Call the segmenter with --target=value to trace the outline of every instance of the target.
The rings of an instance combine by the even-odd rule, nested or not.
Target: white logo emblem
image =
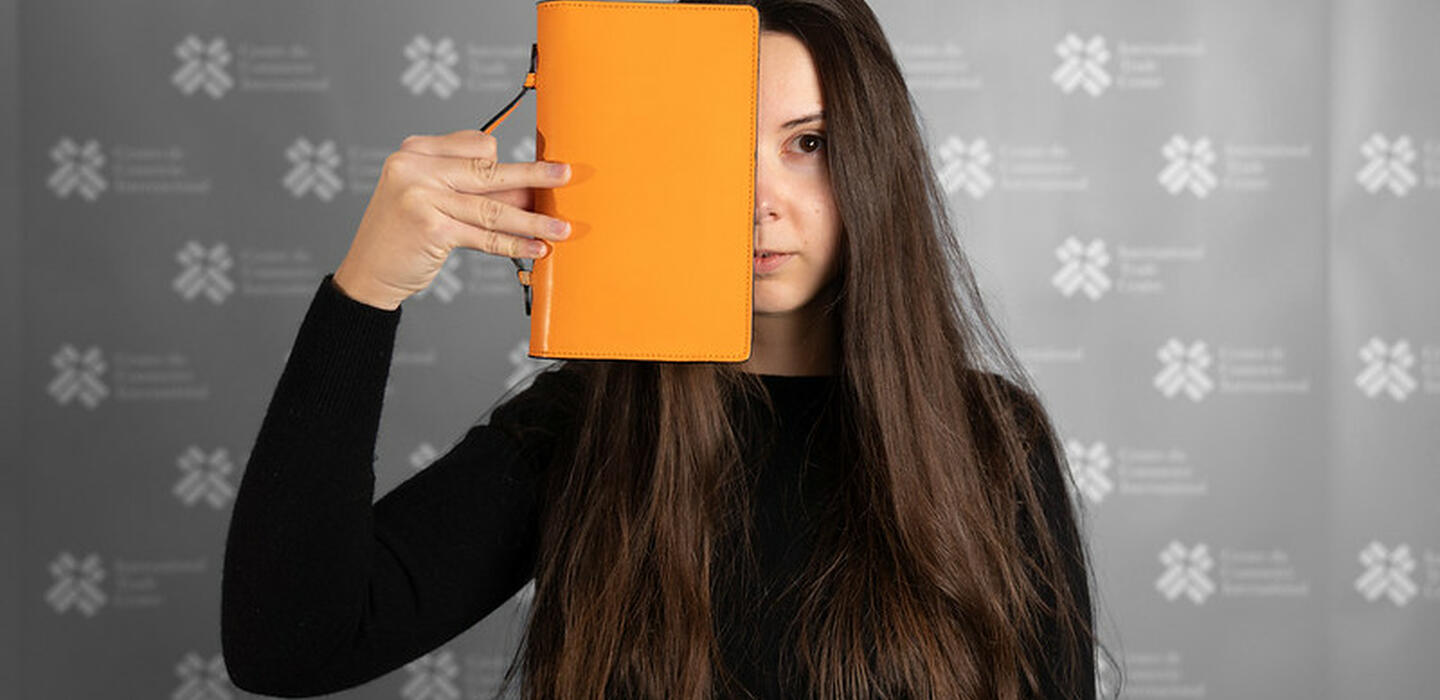
[[[453,653],[447,649],[430,652],[420,658],[406,664],[405,669],[411,675],[401,690],[401,696],[407,700],[458,700],[462,697],[457,681],[459,669]]]
[[[1055,51],[1062,60],[1061,64],[1052,74],[1051,79],[1067,94],[1078,88],[1082,88],[1093,97],[1097,97],[1109,87],[1112,81],[1111,77],[1105,69],[1105,65],[1110,57],[1104,38],[1098,35],[1092,37],[1087,41],[1070,32],[1055,47]]]
[[[977,139],[968,143],[951,136],[940,146],[939,153],[943,164],[939,174],[946,193],[953,193],[958,189],[963,189],[974,198],[978,199],[985,195],[995,183],[987,168],[993,159],[985,139]]]
[[[1162,148],[1162,153],[1168,163],[1159,175],[1158,180],[1170,194],[1175,195],[1184,190],[1188,190],[1197,197],[1204,198],[1218,185],[1218,181],[1211,168],[1217,158],[1209,138],[1201,137],[1191,142],[1179,135],[1174,135]]]
[[[83,148],[67,137],[62,139],[50,150],[50,155],[56,166],[47,181],[47,186],[60,198],[68,197],[73,191],[88,200],[93,201],[108,187],[101,171],[106,159],[98,142],[93,139],[86,141]]]
[[[1363,143],[1360,150],[1367,161],[1357,175],[1357,180],[1369,193],[1375,193],[1383,188],[1398,196],[1405,196],[1417,183],[1417,177],[1411,166],[1418,156],[1409,136],[1404,134],[1392,141],[1377,132]]]
[[[460,85],[460,80],[454,69],[459,59],[452,38],[444,37],[435,42],[422,35],[418,35],[404,48],[404,54],[411,64],[401,77],[401,82],[417,95],[429,90],[443,99],[448,99]]]
[[[216,305],[220,304],[235,290],[234,284],[226,274],[234,264],[225,244],[221,243],[207,249],[199,243],[190,241],[176,253],[176,259],[183,268],[181,274],[173,280],[172,287],[182,298],[189,301],[202,294]]]
[[[1213,360],[1204,341],[1196,341],[1187,347],[1177,339],[1171,338],[1156,353],[1164,368],[1154,377],[1153,385],[1168,398],[1174,397],[1177,393],[1182,392],[1193,401],[1199,401],[1215,387],[1206,370]]]
[[[1104,271],[1110,259],[1103,240],[1096,238],[1086,245],[1072,236],[1067,238],[1054,252],[1061,263],[1061,269],[1053,275],[1051,281],[1052,285],[1067,297],[1073,296],[1077,291],[1082,292],[1091,300],[1097,300],[1107,292],[1113,284]]]
[[[1088,446],[1077,440],[1072,439],[1065,442],[1066,454],[1078,491],[1093,503],[1100,503],[1114,488],[1114,483],[1109,474],[1112,462],[1104,442],[1098,441]]]
[[[336,173],[341,162],[337,147],[333,140],[326,140],[316,146],[303,137],[297,139],[286,151],[286,157],[293,166],[281,182],[297,199],[312,191],[319,198],[329,202],[343,187],[343,182]]]
[[[77,400],[90,409],[94,409],[110,393],[101,378],[108,367],[100,349],[92,346],[82,354],[67,342],[51,358],[51,363],[58,373],[46,389],[60,405],[68,404],[72,399]]]
[[[220,448],[208,454],[195,446],[190,446],[177,458],[177,466],[183,475],[171,491],[186,505],[192,506],[202,499],[215,509],[220,509],[229,503],[235,491],[229,477],[234,471],[234,465],[226,449]]]
[[[1356,378],[1356,384],[1368,397],[1373,398],[1383,391],[1396,401],[1403,401],[1419,386],[1408,369],[1415,363],[1415,358],[1407,340],[1402,339],[1388,345],[1378,338],[1372,338],[1358,353],[1365,366]]]
[[[181,66],[172,76],[171,82],[183,93],[189,96],[201,88],[214,99],[219,99],[234,85],[225,68],[232,58],[223,37],[217,37],[206,43],[194,35],[187,35],[173,50],[181,62]]]
[[[1209,555],[1207,545],[1198,542],[1193,548],[1187,548],[1177,541],[1173,541],[1159,554],[1159,559],[1166,569],[1156,582],[1156,587],[1167,599],[1172,601],[1183,594],[1196,604],[1202,604],[1217,588],[1207,573],[1213,566],[1213,560]]]
[[[1403,544],[1388,550],[1378,542],[1373,541],[1359,553],[1358,559],[1365,568],[1364,573],[1355,582],[1356,589],[1368,600],[1373,602],[1383,595],[1397,606],[1403,606],[1418,593],[1418,588],[1410,576],[1417,565],[1407,544]]]
[[[82,560],[78,560],[67,551],[62,553],[48,565],[55,582],[45,593],[46,602],[60,614],[75,607],[87,617],[93,617],[107,601],[107,596],[100,586],[106,575],[98,555],[91,553]]]
[[[194,652],[187,652],[184,657],[176,666],[176,673],[181,679],[181,685],[173,691],[171,697],[176,700],[230,700],[233,696],[230,689],[229,677],[221,656],[215,655],[207,659]]]

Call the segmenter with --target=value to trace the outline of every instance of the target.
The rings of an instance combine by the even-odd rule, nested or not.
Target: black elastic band
[[[529,69],[525,83],[518,94],[503,108],[480,127],[480,131],[488,133],[491,127],[508,114],[524,96],[527,90],[534,89],[532,80],[528,77],[534,75],[538,64],[538,44],[532,43]],[[531,316],[532,296],[531,287],[522,281],[520,285],[523,292],[526,316]],[[528,272],[518,258],[510,258],[517,269],[517,279],[519,279],[519,272]]]

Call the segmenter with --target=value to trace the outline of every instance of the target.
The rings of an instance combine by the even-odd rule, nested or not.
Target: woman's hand
[[[387,158],[348,253],[334,274],[334,282],[347,296],[379,308],[394,310],[403,300],[429,286],[454,248],[467,248],[512,258],[542,258],[549,248],[538,239],[562,240],[569,235],[568,223],[533,212],[533,188],[561,186],[569,181],[568,164],[554,163],[566,173],[554,173],[547,162],[497,162],[497,138],[482,131],[468,129],[447,134],[410,136]]]

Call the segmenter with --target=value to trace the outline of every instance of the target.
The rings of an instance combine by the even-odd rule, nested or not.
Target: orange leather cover
[[[550,0],[537,3],[536,160],[570,162],[573,176],[566,186],[537,189],[534,210],[573,222],[569,239],[549,243],[550,253],[535,260],[530,277],[533,299],[529,353],[532,357],[690,361],[744,361],[750,356],[753,261],[753,204],[758,55],[758,11],[747,5]]]

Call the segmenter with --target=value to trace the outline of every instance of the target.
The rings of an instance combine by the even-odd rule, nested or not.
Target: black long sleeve
[[[443,456],[374,503],[374,451],[385,385],[401,310],[385,311],[346,297],[326,275],[305,316],[262,424],[236,499],[225,548],[222,591],[222,648],[231,680],[240,689],[280,697],[313,696],[352,687],[393,670],[455,637],[512,597],[531,577],[534,558],[536,482],[531,464],[520,458],[520,445],[494,423],[475,426]],[[526,392],[543,391],[539,377]]]

